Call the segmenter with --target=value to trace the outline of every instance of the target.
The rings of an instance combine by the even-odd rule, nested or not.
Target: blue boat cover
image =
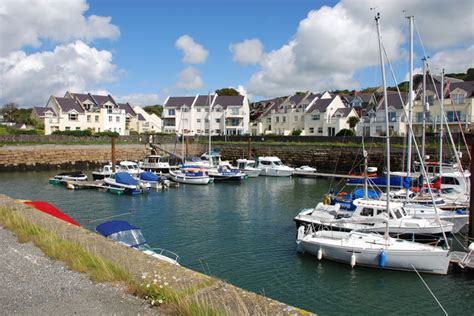
[[[353,199],[363,198],[364,196],[364,189],[362,188],[358,188],[352,191],[353,198],[352,196]],[[367,193],[369,199],[379,199],[379,194],[375,190],[371,190],[369,189]]]
[[[411,186],[411,179],[408,177],[395,176],[391,176],[390,178],[390,182],[391,186],[401,187],[406,188],[410,188]],[[386,186],[387,184],[386,177],[377,177],[373,178],[369,178],[367,182],[371,185],[380,186]],[[364,181],[364,179],[348,179],[346,184],[359,185],[363,185]]]
[[[116,182],[123,184],[130,185],[137,185],[138,183],[139,182],[135,179],[129,174],[125,172],[119,172],[115,174],[115,178]]]
[[[102,235],[106,237],[117,232],[130,230],[139,229],[138,227],[132,225],[126,221],[120,220],[115,220],[111,221],[108,221],[96,226],[96,231],[100,233]]]
[[[139,178],[142,180],[147,181],[151,181],[158,182],[160,179],[161,178],[153,173],[149,172],[142,172],[139,174]]]

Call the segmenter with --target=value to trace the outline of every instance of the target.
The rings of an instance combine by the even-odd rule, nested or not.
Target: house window
[[[107,117],[109,118],[109,122],[112,122],[113,121],[113,117],[111,116]]]
[[[231,113],[233,115],[239,115],[239,109],[237,108],[232,108]]]
[[[396,112],[389,112],[388,114],[389,122],[396,122]]]
[[[282,118],[282,122],[285,123],[286,121],[286,116],[283,116]]]
[[[209,112],[209,108],[205,108],[205,112]]]
[[[197,108],[197,112],[201,112],[201,108]]]
[[[74,128],[78,131],[81,130],[80,127],[78,127]]]
[[[416,122],[421,123],[419,122],[423,122],[423,112],[417,112],[416,115]]]
[[[66,126],[65,129],[66,131],[70,131],[68,130],[72,129],[68,126]]]
[[[271,123],[271,117],[268,117],[267,119],[267,123]]]
[[[461,120],[461,111],[447,111],[447,121],[450,122],[456,122]]]
[[[313,134],[314,132],[314,128],[312,127],[309,128],[309,133]]]
[[[168,109],[168,115],[173,116],[176,114],[176,110],[174,109]]]
[[[217,122],[215,123],[220,123],[220,119],[218,118],[214,120]]]
[[[320,114],[313,114],[312,116],[311,114],[311,119],[314,120],[320,120]]]
[[[206,118],[205,121],[205,123],[208,123],[209,121],[210,120]]]
[[[201,121],[201,119],[197,119],[197,123],[200,123]]]
[[[451,98],[454,104],[463,104],[465,102],[465,98],[464,94],[455,94],[451,95]]]
[[[380,135],[382,131],[382,127],[380,126],[376,126],[376,133]]]
[[[221,107],[217,107],[216,109],[215,107],[215,112],[222,112],[222,108]]]
[[[205,133],[208,134],[209,133],[209,129],[205,129]]]
[[[430,106],[434,104],[434,95],[428,95],[427,97],[427,101]]]
[[[189,112],[189,108],[185,107],[183,107],[182,110],[182,112]]]
[[[275,119],[275,122],[278,123],[279,123],[279,119],[278,115]]]
[[[120,121],[120,116],[117,116],[116,118],[116,122],[119,123]]]
[[[95,117],[95,122],[98,123],[99,121],[99,117],[97,114]]]
[[[87,115],[87,122],[91,122],[91,115]]]
[[[318,133],[321,134],[323,133],[323,128],[322,127],[318,127]]]
[[[220,129],[216,129],[215,132],[218,134],[220,134]]]
[[[202,130],[201,132],[201,129],[197,129],[197,134],[201,134]]]
[[[69,120],[72,121],[76,121],[78,116],[77,115],[76,113],[70,113],[69,116]]]
[[[294,116],[294,121],[297,122],[298,120],[298,116]]]

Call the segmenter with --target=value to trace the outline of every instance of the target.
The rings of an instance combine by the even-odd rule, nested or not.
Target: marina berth
[[[259,157],[257,161],[257,166],[255,167],[261,170],[260,175],[264,176],[281,177],[288,177],[292,175],[295,169],[287,166],[283,164],[279,158],[274,156],[265,156],[263,157]]]

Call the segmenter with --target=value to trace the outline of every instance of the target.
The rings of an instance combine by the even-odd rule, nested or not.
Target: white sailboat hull
[[[210,183],[211,182],[211,178],[207,176],[198,177],[192,176],[187,176],[184,174],[177,172],[170,171],[170,174],[171,180],[179,183],[188,184],[205,185]]]
[[[300,250],[318,256],[320,249],[322,257],[330,260],[348,264],[352,264],[369,267],[406,271],[414,271],[414,267],[420,272],[439,274],[447,274],[450,260],[450,254],[448,250],[444,250],[435,247],[423,245],[418,246],[416,243],[410,243],[406,241],[396,240],[395,243],[399,243],[403,246],[409,246],[416,245],[413,247],[406,247],[412,249],[400,249],[403,247],[396,247],[393,250],[381,244],[374,243],[370,246],[365,245],[351,245],[352,240],[345,241],[343,237],[331,240],[329,236],[325,237],[311,237],[311,235],[307,235],[302,239],[298,241]],[[383,267],[380,262],[382,249],[386,258]],[[325,232],[328,233],[338,233],[336,232]]]

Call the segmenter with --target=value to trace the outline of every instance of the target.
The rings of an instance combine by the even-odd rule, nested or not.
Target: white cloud
[[[286,94],[307,90],[314,91],[342,88],[355,89],[359,88],[359,83],[354,80],[354,72],[378,64],[378,51],[374,20],[375,12],[368,9],[375,6],[382,15],[381,22],[381,29],[385,47],[391,60],[394,61],[406,56],[403,46],[407,40],[406,32],[408,23],[405,14],[415,15],[416,23],[426,47],[444,47],[473,39],[472,28],[466,27],[466,19],[471,21],[473,17],[468,13],[464,19],[459,19],[459,7],[472,8],[470,1],[462,0],[454,5],[447,1],[421,1],[401,0],[396,2],[375,0],[344,0],[332,7],[325,6],[309,12],[306,18],[301,21],[295,34],[289,42],[280,48],[263,55],[259,62],[261,69],[252,75],[246,86],[249,93],[261,96],[270,96]],[[466,69],[458,54],[459,67]],[[407,13],[401,11],[405,9]]]
[[[229,49],[233,54],[233,60],[237,62],[242,65],[250,65],[255,64],[259,62],[261,58],[263,50],[263,46],[259,39],[247,39],[242,42],[237,43],[233,43],[229,45]]]
[[[17,0],[13,1],[2,1],[0,4],[0,36],[1,40],[0,51],[0,55],[4,55],[8,53],[19,49],[25,46],[39,47],[42,40],[46,39],[61,43],[71,41],[78,39],[88,42],[98,38],[104,38],[115,39],[119,37],[120,32],[117,26],[111,24],[111,17],[107,17],[92,15],[87,17],[83,15],[89,8],[86,0],[66,1],[30,0]]]
[[[183,35],[177,40],[175,44],[176,48],[182,50],[184,54],[183,58],[183,62],[189,64],[200,64],[204,63],[207,59],[209,52],[205,49],[200,44],[195,42],[194,39],[187,35]]]
[[[116,80],[116,68],[112,61],[112,54],[104,49],[100,51],[80,41],[69,44],[57,46],[53,51],[39,52],[28,55],[22,51],[15,51],[4,57],[0,57],[0,69],[2,69],[0,80],[2,87],[2,94],[0,98],[0,103],[15,102],[21,105],[44,105],[50,95],[62,96],[67,90],[81,92],[93,90],[99,84]]]
[[[124,96],[120,96],[116,98],[119,102],[127,102],[134,106],[138,105],[139,106],[143,106],[159,104],[160,102],[160,97],[156,94],[143,94],[137,93],[139,94],[133,94]]]
[[[179,76],[179,80],[177,84],[177,87],[181,89],[188,90],[194,90],[202,88],[204,84],[199,72],[199,70],[194,67],[190,66],[189,66],[182,71]]]

